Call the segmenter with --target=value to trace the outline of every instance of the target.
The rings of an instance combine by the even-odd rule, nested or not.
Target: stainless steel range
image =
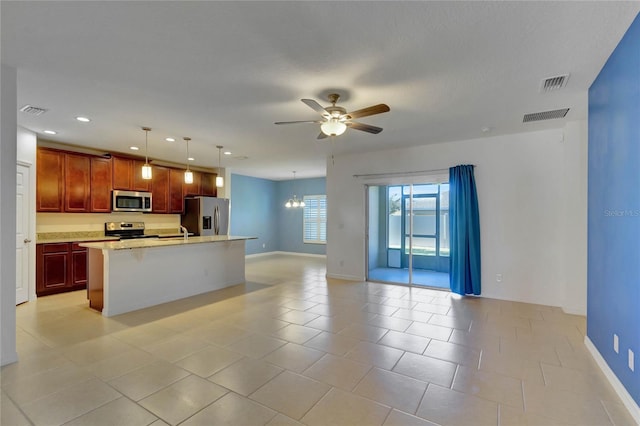
[[[145,225],[144,222],[105,222],[105,236],[116,236],[122,239],[149,238],[157,238],[159,235],[149,235],[144,233],[145,229]]]

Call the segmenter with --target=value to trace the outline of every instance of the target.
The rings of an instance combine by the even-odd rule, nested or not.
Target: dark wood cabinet
[[[200,191],[201,195],[208,196],[217,196],[217,189],[215,185],[216,174],[212,173],[203,172],[201,178],[201,187]]]
[[[36,244],[36,294],[40,296],[67,291],[65,288],[67,286],[69,265],[68,264],[68,243],[54,243],[50,244]]]
[[[91,168],[91,161],[90,157],[82,154],[77,154],[65,153],[64,172],[65,181],[64,190],[64,212],[81,213],[90,212],[90,190]]]
[[[216,196],[215,173],[193,171],[194,180],[192,184],[184,184],[184,169],[153,165],[153,179],[149,180],[142,179],[143,160],[125,156],[106,157],[66,151],[49,148],[38,148],[37,153],[36,211],[41,212],[64,212],[77,213],[84,212],[111,213],[112,190],[122,190],[152,192],[153,198],[153,213],[181,214],[184,208],[184,196]]]
[[[87,249],[83,247],[80,247],[78,243],[69,243],[70,251],[69,255],[70,259],[70,272],[69,276],[70,280],[69,285],[72,290],[85,289],[87,284]]]
[[[36,211],[41,212],[62,212],[64,207],[64,176],[65,156],[64,152],[41,148],[37,150],[36,161]]]
[[[142,191],[147,192],[151,190],[151,184],[152,180],[146,180],[142,178],[142,167],[146,162],[139,160],[133,160],[132,165],[133,169],[132,174],[133,179],[131,189],[134,191]],[[152,166],[152,172],[155,173],[156,166]]]
[[[87,280],[87,249],[79,246],[79,243],[45,243],[47,244],[36,244],[36,292],[37,296],[42,296],[82,289],[86,288]]]
[[[202,173],[197,171],[192,171],[193,175],[193,183],[189,184],[185,183],[183,185],[183,196],[196,195],[201,195],[201,189]]]
[[[111,158],[95,157],[91,157],[90,201],[90,208],[91,212],[96,212],[107,213],[111,212],[112,169]]]
[[[169,209],[168,213],[182,213],[184,208],[183,193],[183,171],[178,169],[170,169],[169,178]]]
[[[142,166],[145,164],[144,161],[130,158],[114,156],[112,159],[113,169],[113,189],[120,190],[142,191],[146,192],[150,191],[151,185],[151,180],[146,180],[142,178]]]
[[[132,171],[132,159],[113,156],[112,159],[112,171],[113,175],[112,179],[113,189],[120,190],[130,190],[132,185],[133,180]]]
[[[170,173],[170,169],[165,167],[158,166],[154,167],[152,183],[152,203],[153,213],[169,213],[169,193]]]

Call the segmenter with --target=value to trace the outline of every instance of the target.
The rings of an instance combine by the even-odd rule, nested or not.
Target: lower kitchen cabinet
[[[87,249],[79,246],[79,243],[68,243],[48,243],[36,245],[36,292],[37,296],[41,296],[77,290],[86,288],[87,278]]]

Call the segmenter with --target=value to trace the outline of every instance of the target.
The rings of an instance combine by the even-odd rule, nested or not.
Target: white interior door
[[[30,181],[29,176],[30,168],[19,163],[17,166],[16,230],[16,304],[24,303],[29,300],[29,283],[30,247],[31,242],[30,237],[30,199],[29,195]]]

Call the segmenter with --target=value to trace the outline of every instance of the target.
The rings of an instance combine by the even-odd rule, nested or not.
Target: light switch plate
[[[617,334],[614,334],[613,337],[613,348],[616,353],[619,353],[619,338]]]
[[[634,356],[634,352],[630,349],[628,349],[628,365],[630,370],[633,371],[634,371],[635,368],[634,363],[635,365]]]

